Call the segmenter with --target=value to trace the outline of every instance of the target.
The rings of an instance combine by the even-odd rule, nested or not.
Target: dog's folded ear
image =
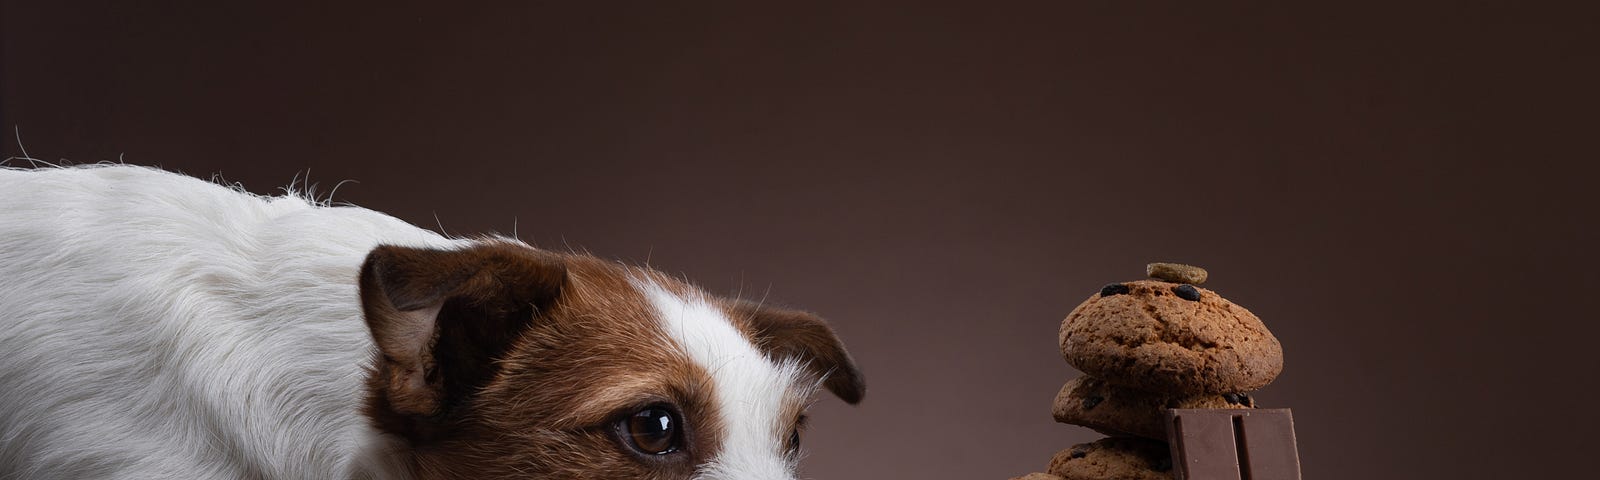
[[[803,363],[813,374],[825,379],[823,385],[846,403],[857,404],[863,399],[866,389],[864,377],[840,340],[824,320],[808,312],[767,307],[748,302],[740,302],[736,308],[740,317],[744,318],[752,330],[755,343],[768,356],[775,359],[794,359]]]
[[[359,288],[365,320],[379,351],[369,383],[368,413],[386,430],[409,437],[425,436],[430,422],[447,421],[452,409],[485,385],[495,373],[495,362],[506,353],[531,322],[558,298],[567,273],[559,255],[518,245],[489,243],[459,250],[439,250],[380,245],[369,253],[360,271]]]

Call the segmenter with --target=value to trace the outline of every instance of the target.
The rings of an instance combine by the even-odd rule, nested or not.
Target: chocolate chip
[[[1151,468],[1158,472],[1165,472],[1171,470],[1173,466],[1172,461],[1170,457],[1161,457],[1152,462]]]
[[[1241,394],[1233,393],[1224,393],[1223,397],[1228,403],[1238,405],[1242,405],[1244,401]]]
[[[1240,404],[1242,405],[1254,408],[1255,406],[1253,398],[1249,395],[1245,393],[1241,393],[1240,395],[1242,403]]]
[[[1083,458],[1087,455],[1087,451],[1083,450],[1079,450],[1075,449],[1069,453],[1069,458],[1075,459],[1079,458]]]
[[[1174,409],[1180,408],[1181,402],[1177,399],[1171,399],[1166,402],[1165,408]]]
[[[1130,292],[1130,288],[1124,284],[1109,284],[1102,288],[1099,294],[1103,297],[1112,296],[1122,294],[1127,294]]]
[[[1083,408],[1087,410],[1093,408],[1099,404],[1105,399],[1097,395],[1091,395],[1084,398],[1083,403]]]
[[[1193,285],[1184,284],[1172,288],[1172,291],[1181,298],[1191,301],[1196,301],[1200,300],[1200,293]]]

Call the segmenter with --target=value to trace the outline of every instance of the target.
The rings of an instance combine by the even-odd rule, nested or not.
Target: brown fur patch
[[[810,373],[819,379],[825,379],[824,386],[847,403],[856,404],[863,399],[866,389],[864,377],[855,362],[831,328],[820,318],[807,312],[765,306],[746,301],[725,302],[724,309],[727,314],[752,342],[770,358],[779,361],[790,359],[802,362]]]
[[[489,380],[496,369],[492,362],[506,352],[529,322],[558,296],[566,275],[560,259],[552,254],[491,242],[465,250],[447,251],[380,246],[369,254],[361,270],[360,283],[364,315],[379,351],[370,380],[367,411],[383,428],[414,441],[426,441],[437,427]]]
[[[716,454],[725,434],[709,375],[677,347],[662,328],[653,305],[633,286],[634,279],[647,279],[681,295],[699,295],[694,287],[649,270],[635,269],[584,255],[548,253],[516,244],[491,242],[456,254],[381,247],[363,270],[362,295],[381,353],[370,381],[367,411],[379,428],[408,440],[407,461],[421,478],[454,478],[687,479]],[[615,422],[649,405],[671,405],[686,426],[683,450],[676,454],[644,457],[619,441]],[[755,324],[771,345],[799,345],[767,351],[788,355],[831,355],[827,368],[839,364],[838,353],[821,336],[790,343],[777,338],[785,335],[816,336],[815,328],[775,329],[759,318],[737,322],[743,329]],[[797,418],[804,407],[804,399],[792,395],[783,418]],[[438,304],[437,329],[421,321]],[[764,310],[747,312],[766,319],[771,313]],[[860,380],[845,355],[853,379]],[[448,327],[454,324],[473,324],[472,328]]]

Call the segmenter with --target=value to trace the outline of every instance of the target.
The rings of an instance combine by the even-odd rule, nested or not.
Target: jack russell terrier
[[[819,387],[854,405],[864,394],[863,376],[833,331],[813,314],[713,296],[672,276],[579,254],[545,251],[508,238],[450,239],[369,209],[325,206],[296,195],[266,197],[145,166],[103,166],[0,170],[0,478],[214,479],[461,478],[793,480],[806,408]]]

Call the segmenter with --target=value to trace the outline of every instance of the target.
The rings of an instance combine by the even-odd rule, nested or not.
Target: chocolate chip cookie
[[[1170,480],[1174,478],[1170,453],[1166,444],[1162,442],[1132,437],[1112,437],[1085,444],[1076,445],[1056,454],[1049,464],[1048,472],[1067,480]]]
[[[1136,436],[1160,440],[1168,439],[1164,410],[1171,408],[1196,409],[1252,409],[1255,401],[1247,394],[1234,394],[1168,395],[1112,386],[1095,377],[1084,376],[1069,381],[1056,396],[1053,411],[1054,418],[1059,422],[1088,427],[1107,435]]]
[[[1190,285],[1153,280],[1141,280],[1108,285],[1073,310],[1062,323],[1058,337],[1064,358],[1080,371],[1118,386],[1176,395],[1220,394],[1253,391],[1269,383],[1281,372],[1283,357],[1280,343],[1254,314],[1209,290]]]

